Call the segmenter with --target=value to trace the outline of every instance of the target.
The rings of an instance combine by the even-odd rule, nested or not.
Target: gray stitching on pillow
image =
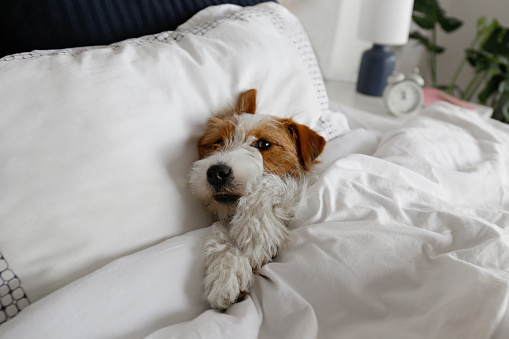
[[[326,141],[330,141],[340,136],[341,136],[341,134],[333,124],[326,120],[325,120],[322,115],[319,120],[319,124],[321,128],[322,134],[326,140]]]
[[[59,50],[49,54],[33,52],[10,55],[0,59],[0,61],[11,61],[21,59],[27,59],[47,55],[68,55],[75,56],[90,50],[107,47],[116,49],[128,45],[134,46],[147,44],[155,42],[174,43],[179,43],[185,35],[190,34],[199,36],[203,36],[218,26],[220,23],[228,21],[247,21],[248,18],[266,16],[270,17],[273,25],[285,36],[290,40],[300,54],[303,62],[306,66],[315,91],[315,95],[319,103],[322,117],[328,112],[328,98],[324,82],[315,56],[308,38],[304,30],[298,21],[291,23],[285,20],[271,9],[255,6],[253,7],[246,7],[223,18],[211,22],[207,22],[187,30],[166,31],[161,33],[126,40],[107,46],[85,47]],[[328,129],[333,136],[337,134],[334,127],[327,123]],[[323,118],[319,123],[323,125]]]
[[[9,267],[3,255],[0,252],[0,324],[1,324],[14,317],[30,303],[21,285],[20,279],[17,277]]]

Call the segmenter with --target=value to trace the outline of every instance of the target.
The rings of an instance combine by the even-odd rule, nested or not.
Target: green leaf
[[[414,11],[423,12],[423,13],[426,12],[429,7],[430,0],[415,0],[414,3],[413,9]]]
[[[414,22],[420,27],[424,29],[433,29],[437,23],[446,33],[450,33],[460,28],[463,23],[462,21],[456,18],[446,16],[446,14],[443,8],[441,8],[439,2],[436,0],[419,0],[415,1],[414,0],[413,15],[412,17]]]
[[[499,120],[506,123],[509,123],[509,83],[508,86],[508,90],[507,90],[502,93],[500,93],[500,96],[494,106],[494,112],[492,118]]]
[[[441,54],[445,52],[445,48],[441,46],[433,44],[430,44],[429,48],[427,49],[431,52],[433,52],[437,54]]]
[[[503,75],[504,79],[499,85],[498,88],[498,92],[496,96],[496,100],[499,101],[502,96],[506,93],[509,93],[509,75],[505,74],[507,75]]]
[[[499,84],[501,85],[498,85],[498,92],[501,94],[507,92],[509,92],[509,74],[506,74],[506,79]]]
[[[437,13],[439,6],[436,0],[415,0],[414,3],[412,17],[414,22],[420,27],[427,30],[433,29],[438,22],[437,17]]]
[[[443,30],[447,33],[450,33],[458,29],[462,26],[463,22],[460,20],[456,18],[451,17],[447,17],[445,16],[445,12],[441,9],[439,9],[438,14],[438,22]]]
[[[486,104],[489,98],[493,95],[498,93],[498,90],[500,85],[503,80],[504,82],[504,77],[500,75],[495,75],[487,82],[485,87],[484,89],[478,96],[479,101],[483,104]]]
[[[504,102],[506,103],[502,105],[501,108],[501,109],[504,116],[504,120],[503,118],[502,122],[509,123],[509,99]]]
[[[480,26],[477,27],[478,30],[477,35],[480,39],[479,46],[482,46],[486,41],[491,34],[497,29],[502,27],[499,22],[495,19],[493,19],[488,25]]]
[[[502,27],[498,27],[493,30],[482,44],[481,47],[482,50],[490,53],[497,54],[504,56],[509,56],[509,29]]]
[[[430,17],[421,16],[414,14],[412,17],[413,21],[420,27],[428,30],[433,28],[435,23],[433,19],[429,18]]]
[[[418,31],[414,31],[409,34],[409,38],[414,39],[418,41],[423,44],[429,44],[430,42],[428,38],[419,32]]]
[[[475,73],[481,73],[479,72],[489,71],[493,74],[507,74],[507,70],[509,66],[509,60],[508,58],[491,53],[482,50],[478,50],[468,49],[466,51],[467,59],[470,65],[475,68]]]
[[[477,28],[478,31],[483,30],[486,26],[486,24],[487,18],[483,16],[478,19],[476,24]]]
[[[445,50],[445,48],[441,46],[434,44],[425,36],[420,33],[421,32],[414,31],[408,36],[412,39],[416,40],[420,43],[426,48],[428,52],[439,54],[443,53]]]

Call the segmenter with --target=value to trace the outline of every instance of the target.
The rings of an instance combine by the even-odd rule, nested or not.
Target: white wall
[[[299,18],[311,41],[323,74],[325,78],[337,80],[356,81],[359,64],[362,53],[372,45],[368,42],[357,39],[357,28],[361,1],[357,0],[278,0]]]
[[[356,81],[361,53],[371,45],[356,38],[359,7],[361,0],[278,0],[299,17],[311,40],[323,72],[326,78],[348,81]],[[465,49],[474,37],[477,19],[481,16],[486,16],[491,19],[496,17],[504,26],[509,26],[509,0],[439,0],[441,5],[446,11],[448,15],[456,17],[464,21],[464,25],[457,31],[449,35],[442,33],[438,33],[438,43],[446,47],[446,53],[438,57],[438,78],[440,83],[447,83],[451,78],[453,73],[461,59]],[[414,41],[403,48],[394,48],[398,58],[396,68],[401,71],[411,72],[415,67],[419,67],[423,76],[427,77],[427,66],[422,51]],[[468,65],[458,82],[463,86],[470,80]]]

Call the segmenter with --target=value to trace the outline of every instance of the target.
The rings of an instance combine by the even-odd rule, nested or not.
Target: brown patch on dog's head
[[[322,152],[326,143],[325,139],[317,133],[305,125],[299,124],[290,119],[287,119],[286,124],[287,128],[290,132],[295,143],[299,158],[299,162],[305,171],[310,171],[313,165],[317,163],[316,159]]]
[[[245,138],[250,138],[255,141],[252,146],[257,148],[262,156],[264,168],[269,172],[281,176],[287,175],[294,176],[300,176],[310,171],[324,148],[325,144],[324,138],[308,127],[290,119],[286,119],[265,116],[249,126],[249,130],[245,130]],[[256,114],[256,89],[250,89],[240,94],[234,109],[225,111],[224,114],[214,117],[209,120],[206,133],[200,140],[198,146],[200,160],[216,151],[223,149],[225,145],[234,138],[236,128],[246,128],[246,126],[239,127],[239,121],[246,121],[240,117],[245,113]],[[269,143],[270,147],[261,147],[261,145]]]
[[[199,141],[198,145],[199,157],[201,159],[223,146],[226,139],[227,138],[232,135],[235,129],[235,120],[234,116],[244,113],[254,114],[256,110],[256,101],[257,89],[250,89],[249,90],[242,92],[239,96],[236,104],[224,110],[224,111],[209,119],[206,133]]]
[[[259,124],[248,133],[255,137],[255,143],[265,144],[269,143],[271,147],[259,149],[263,159],[265,169],[269,172],[281,176],[287,175],[294,176],[300,176],[311,170],[313,165],[317,162],[316,158],[320,155],[324,148],[325,144],[325,139],[308,127],[298,123],[290,119],[283,119],[272,117],[260,120]]]
[[[255,140],[253,146],[257,148],[262,156],[263,161],[263,165],[266,171],[279,176],[289,175],[292,176],[300,176],[302,173],[294,141],[282,122],[275,118],[271,117],[264,117],[253,129],[249,131],[249,135]],[[268,147],[263,147],[268,145]]]
[[[207,156],[215,151],[220,149],[224,144],[229,136],[233,135],[236,126],[231,116],[227,116],[223,117],[213,117],[209,120],[206,132],[199,141],[198,144],[199,157],[201,159]]]
[[[240,94],[236,105],[235,112],[236,113],[238,114],[245,113],[255,114],[256,108],[256,100],[257,90],[255,89],[250,89]]]

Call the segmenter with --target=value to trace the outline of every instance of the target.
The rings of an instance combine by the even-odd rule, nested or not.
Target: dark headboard
[[[200,10],[208,6],[229,3],[245,6],[249,6],[271,0],[5,0],[0,2],[0,57],[10,54],[30,51],[36,49],[56,49],[85,46],[106,45],[126,39],[174,29]]]

